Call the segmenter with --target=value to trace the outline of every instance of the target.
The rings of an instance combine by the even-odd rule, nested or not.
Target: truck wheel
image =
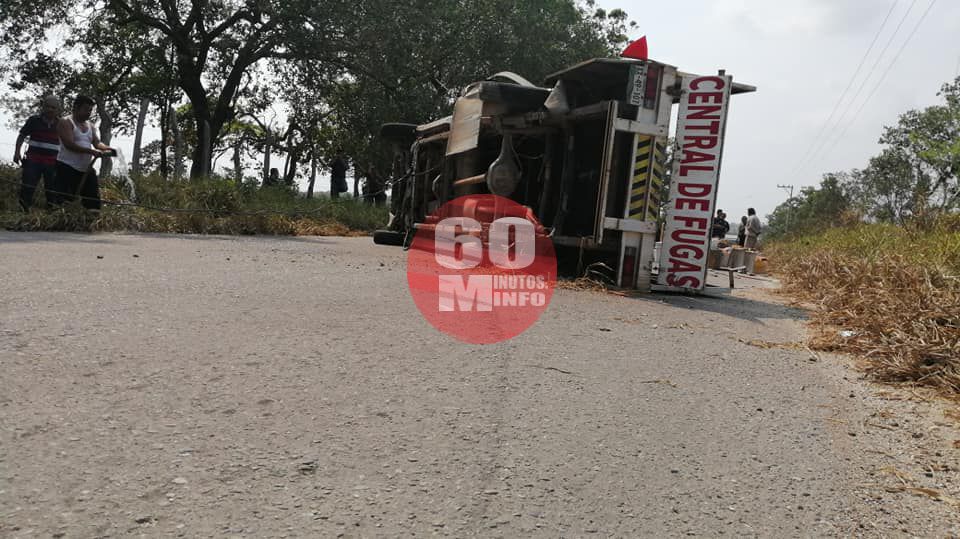
[[[378,230],[374,232],[373,237],[374,243],[379,245],[402,246],[403,244],[405,235],[403,233],[389,230]]]

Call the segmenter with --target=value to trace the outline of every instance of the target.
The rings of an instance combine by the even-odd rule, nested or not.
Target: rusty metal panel
[[[447,156],[458,154],[474,149],[478,146],[484,103],[479,97],[479,84],[474,84],[469,87],[463,96],[457,99],[454,108],[446,153]]]

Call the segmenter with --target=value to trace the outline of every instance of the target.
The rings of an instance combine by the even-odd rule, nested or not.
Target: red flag
[[[622,57],[644,60],[648,60],[648,49],[646,36],[642,36],[641,38],[633,42],[624,49],[621,54]]]

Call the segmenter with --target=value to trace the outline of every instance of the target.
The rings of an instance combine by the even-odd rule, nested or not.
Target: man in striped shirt
[[[22,165],[22,176],[19,200],[21,207],[26,211],[32,206],[35,192],[42,176],[48,205],[55,197],[51,192],[54,187],[55,166],[60,144],[57,127],[60,111],[60,103],[58,98],[49,95],[42,102],[42,110],[41,114],[30,117],[19,132],[13,158],[14,162]],[[26,139],[29,146],[26,153],[21,159],[21,148]]]

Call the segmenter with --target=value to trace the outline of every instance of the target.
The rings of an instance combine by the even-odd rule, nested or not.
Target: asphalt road
[[[591,291],[559,290],[541,321],[517,339],[492,346],[463,345],[437,332],[420,317],[406,288],[404,252],[374,245],[368,238],[238,238],[181,236],[0,233],[0,537],[241,536],[245,537],[408,536],[574,537],[928,535],[960,534],[959,511],[927,497],[882,490],[903,482],[879,472],[886,455],[906,467],[920,451],[902,444],[914,428],[933,440],[921,421],[901,418],[894,428],[867,429],[861,425],[880,407],[907,406],[884,400],[833,357],[815,360],[803,347],[763,348],[742,341],[798,342],[804,337],[803,313],[753,289],[723,299],[658,296],[631,298]],[[939,472],[924,483],[933,488],[956,478]]]

